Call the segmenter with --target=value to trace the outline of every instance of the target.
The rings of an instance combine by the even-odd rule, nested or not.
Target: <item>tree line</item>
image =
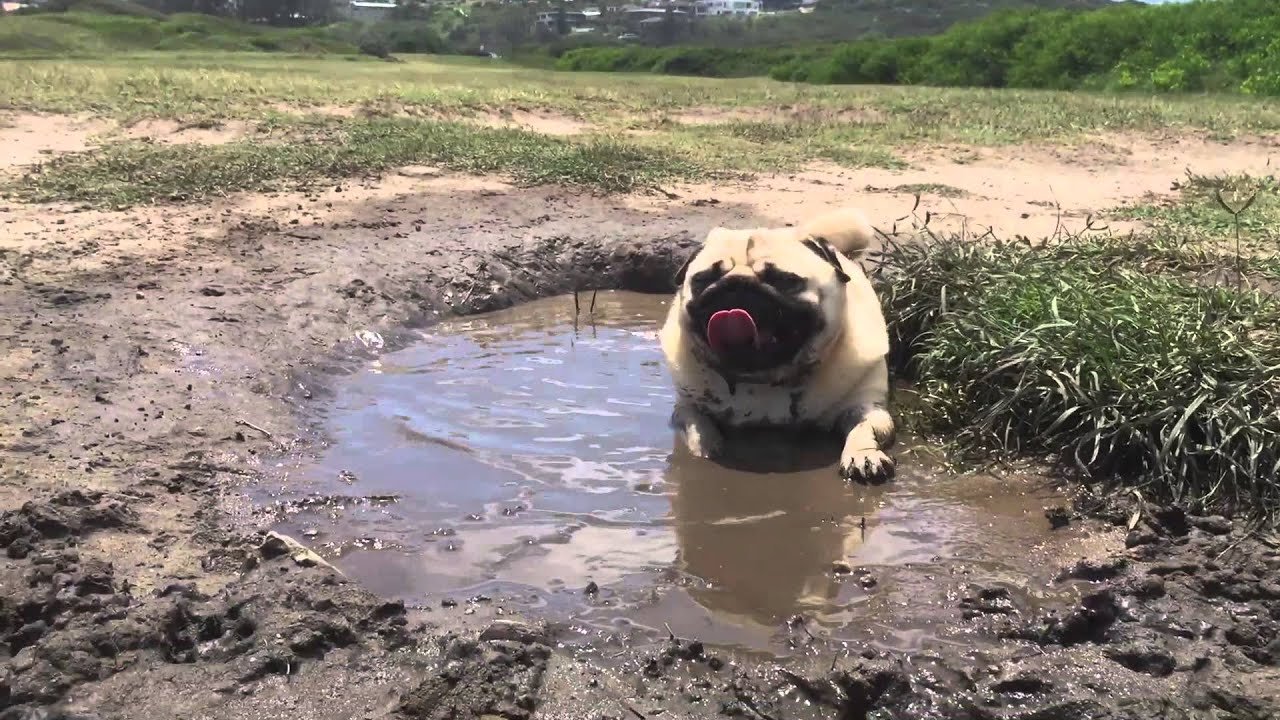
[[[824,84],[894,84],[1065,89],[1185,91],[1224,91],[1273,96],[1280,95],[1280,3],[1275,0],[1196,0],[1183,4],[1150,5],[1129,3],[1093,10],[1006,10],[975,21],[960,23],[937,35],[893,38],[868,38],[852,42],[795,44],[781,47],[725,47],[705,43],[671,47],[598,47],[573,49],[562,54],[555,67],[565,70],[649,72],[720,77],[767,75],[779,80]]]

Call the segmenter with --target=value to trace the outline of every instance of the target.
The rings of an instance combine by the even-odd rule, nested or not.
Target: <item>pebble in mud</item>
[[[1067,508],[1062,506],[1056,506],[1045,510],[1045,516],[1049,523],[1051,529],[1056,530],[1069,526],[1071,522],[1071,517]]]

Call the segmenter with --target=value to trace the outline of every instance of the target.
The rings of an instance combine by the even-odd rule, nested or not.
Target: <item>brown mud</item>
[[[520,190],[489,180],[391,178],[365,187],[344,183],[323,191],[108,213],[13,205],[0,209],[0,336],[5,340],[0,361],[0,510],[0,718],[440,718],[457,717],[1046,718],[1271,718],[1280,712],[1280,553],[1226,518],[1189,518],[1175,508],[1145,507],[1127,531],[1135,507],[1083,496],[1054,521],[1103,520],[1127,532],[1125,550],[1062,567],[1063,582],[1084,582],[1081,600],[1059,607],[1033,607],[1000,586],[975,586],[947,595],[953,632],[976,640],[929,652],[891,650],[829,637],[803,615],[785,624],[798,651],[783,661],[715,646],[684,630],[677,639],[584,634],[569,625],[529,620],[488,596],[459,597],[453,606],[412,607],[374,595],[299,547],[264,532],[245,490],[283,481],[274,463],[281,453],[319,454],[323,444],[308,421],[342,379],[371,358],[370,331],[391,351],[417,337],[408,328],[586,287],[668,292],[677,265],[713,223],[787,222],[800,197],[752,206],[705,188],[666,202],[587,197],[556,190]]]

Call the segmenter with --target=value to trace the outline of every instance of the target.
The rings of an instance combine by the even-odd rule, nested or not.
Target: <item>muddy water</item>
[[[711,642],[782,653],[797,630],[786,621],[797,614],[810,620],[804,631],[905,649],[965,640],[951,631],[971,584],[1006,587],[1021,603],[1036,605],[1073,591],[1051,583],[1054,570],[1087,550],[1089,540],[1080,527],[1050,532],[1043,509],[1064,502],[1042,481],[1028,477],[952,476],[934,472],[919,448],[899,447],[900,469],[896,482],[877,488],[845,485],[832,468],[839,442],[800,443],[794,438],[759,436],[742,443],[727,466],[692,458],[675,446],[667,423],[672,397],[656,340],[666,298],[602,292],[590,316],[586,296],[575,328],[573,302],[566,297],[542,301],[491,315],[436,327],[415,346],[385,356],[345,383],[325,420],[333,443],[317,464],[293,471],[288,494],[269,498],[286,510],[278,529],[305,538],[339,567],[377,592],[429,607],[482,595],[509,606],[601,632],[665,630]]]

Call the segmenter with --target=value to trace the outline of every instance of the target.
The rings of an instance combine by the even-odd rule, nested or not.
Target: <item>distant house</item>
[[[396,1],[376,0],[349,0],[344,9],[344,13],[349,19],[367,22],[376,22],[388,19],[397,6]]]
[[[536,24],[538,28],[549,31],[556,31],[559,26],[561,14],[558,10],[556,11],[542,12],[537,15]],[[565,10],[563,14],[565,26],[571,33],[577,28],[588,24],[588,16],[585,12]]]
[[[698,16],[755,16],[761,14],[762,6],[761,0],[701,0],[696,4]]]
[[[660,22],[667,16],[668,12],[677,17],[682,17],[690,14],[685,10],[678,8],[646,7],[630,7],[623,10],[624,21],[629,25],[634,24],[641,24],[649,22]]]

